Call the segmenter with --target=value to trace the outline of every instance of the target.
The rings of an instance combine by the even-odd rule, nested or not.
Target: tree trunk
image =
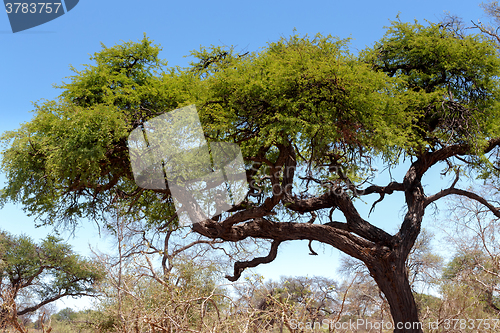
[[[369,265],[367,265],[372,276],[381,290],[384,294],[389,304],[392,317],[394,322],[394,326],[387,326],[387,328],[393,327],[395,333],[423,333],[422,326],[419,320],[417,307],[409,282],[406,270],[405,259],[398,256],[398,251],[391,251],[389,255],[377,258]]]

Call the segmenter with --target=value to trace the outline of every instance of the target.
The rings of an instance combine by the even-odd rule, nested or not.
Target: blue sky
[[[109,46],[125,41],[141,39],[144,33],[164,48],[159,57],[167,60],[170,66],[185,66],[190,60],[185,57],[191,50],[210,45],[234,45],[239,49],[254,51],[279,38],[293,33],[295,27],[300,34],[330,34],[343,38],[351,37],[352,52],[371,46],[383,36],[385,26],[399,14],[402,21],[420,20],[439,21],[446,12],[460,16],[467,22],[480,19],[486,22],[479,1],[433,0],[365,1],[315,0],[307,2],[301,1],[267,1],[257,0],[250,2],[222,1],[109,1],[81,0],[73,10],[57,19],[26,31],[13,34],[6,14],[0,14],[0,117],[0,132],[17,129],[19,124],[31,120],[32,101],[55,98],[61,92],[51,86],[61,83],[64,78],[73,74],[69,68],[70,64],[81,70],[83,64],[89,63],[89,55],[101,49],[101,42]],[[329,249],[319,250],[320,256],[309,256],[305,241],[286,244],[276,261],[258,270],[267,277],[277,278],[281,275],[319,275],[334,276],[337,252]],[[51,230],[33,228],[33,219],[25,215],[20,206],[8,205],[0,213],[0,228],[15,233],[26,233],[37,239],[44,237]],[[380,204],[370,218],[373,223],[392,231],[400,222],[403,197],[395,193],[395,198],[386,200]],[[82,221],[82,227],[77,231],[76,238],[68,238],[78,252],[88,254],[88,242],[94,245],[104,241],[96,235],[96,229],[90,222]],[[365,218],[370,205],[361,204]],[[435,173],[429,178],[432,184],[439,177]],[[376,198],[369,197],[367,201],[371,204]],[[441,186],[446,186],[449,181],[444,181]],[[5,178],[0,174],[1,183]],[[380,181],[387,179],[381,175]]]

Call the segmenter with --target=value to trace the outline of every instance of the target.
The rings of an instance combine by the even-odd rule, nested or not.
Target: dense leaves
[[[417,108],[414,125],[426,142],[433,147],[451,143],[472,142],[484,145],[484,140],[498,135],[498,78],[500,67],[500,60],[494,43],[482,35],[463,35],[440,24],[431,24],[427,26],[416,23],[412,24],[399,22],[393,22],[385,37],[363,56],[367,62],[372,63],[375,69],[385,72],[391,77],[401,78],[405,83],[405,89],[416,92],[414,105],[408,105],[409,109]]]
[[[348,41],[319,35],[312,38],[295,35],[269,44],[263,51],[238,55],[233,50],[216,47],[192,52],[197,59],[186,69],[164,67],[166,63],[158,58],[160,48],[146,38],[137,43],[128,42],[110,48],[105,47],[91,58],[96,65],[88,65],[60,87],[63,91],[59,100],[36,103],[34,119],[17,130],[5,133],[2,138],[5,147],[2,163],[8,182],[2,191],[2,200],[20,202],[26,210],[46,223],[74,223],[81,217],[100,218],[103,210],[118,199],[130,199],[136,205],[129,211],[157,223],[168,218],[172,211],[168,193],[147,193],[135,187],[128,160],[126,138],[132,129],[148,119],[180,106],[196,103],[208,139],[231,141],[240,144],[245,160],[252,161],[257,156],[273,161],[277,159],[276,145],[287,143],[295,146],[305,165],[337,164],[361,174],[350,174],[352,181],[369,169],[369,162],[378,155],[395,162],[402,152],[412,155],[454,142],[473,142],[480,146],[498,133],[496,103],[499,62],[494,45],[480,36],[472,35],[463,38],[438,25],[423,25],[393,22],[385,38],[357,58],[348,52]]]

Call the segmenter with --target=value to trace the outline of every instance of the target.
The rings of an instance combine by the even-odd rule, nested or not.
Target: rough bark
[[[422,328],[420,323],[416,304],[409,282],[405,264],[406,258],[402,257],[399,251],[390,252],[388,251],[386,255],[373,261],[368,267],[371,275],[374,279],[380,289],[384,294],[389,304],[391,313],[394,323],[394,333],[422,333]]]

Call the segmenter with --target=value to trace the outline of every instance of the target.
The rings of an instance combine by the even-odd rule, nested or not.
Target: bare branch
[[[312,248],[312,240],[310,240],[308,246],[311,253],[309,254],[312,255],[317,255],[319,254],[315,252]]]
[[[226,278],[230,281],[234,282],[234,281],[238,280],[244,270],[249,267],[255,267],[261,264],[270,263],[276,258],[279,245],[281,244],[281,241],[276,241],[276,240],[272,242],[271,248],[269,254],[265,257],[257,257],[252,260],[248,261],[237,261],[234,265],[234,275],[232,276],[226,275]]]
[[[382,202],[385,196],[385,193],[380,193],[380,196],[378,200],[377,200],[373,203],[368,215],[369,216],[371,214],[375,207],[377,203],[381,202],[381,200]]]
[[[34,306],[26,308],[22,310],[17,312],[17,316],[21,316],[25,314],[33,312],[45,305],[55,301],[63,297],[68,296],[88,296],[93,297],[97,296],[94,294],[90,294],[83,292],[75,293],[65,292],[66,293],[59,294],[45,300]]]
[[[496,217],[500,218],[500,210],[492,205],[487,200],[480,196],[472,192],[460,189],[455,189],[457,188],[450,187],[426,198],[424,202],[424,207],[437,200],[448,195],[452,194],[464,196],[477,201],[487,207]]]

